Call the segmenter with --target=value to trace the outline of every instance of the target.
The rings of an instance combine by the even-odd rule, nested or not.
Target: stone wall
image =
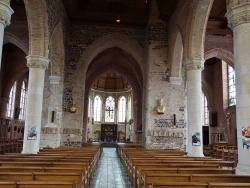
[[[64,65],[67,58],[64,52],[67,51],[66,39],[67,39],[66,35],[68,24],[65,11],[61,1],[55,0],[57,1],[46,1],[48,10],[47,9],[48,17],[48,23],[50,38],[50,49],[49,58],[50,60],[48,69],[45,72],[44,94],[43,107],[43,114],[41,130],[40,148],[45,147],[59,147],[62,143],[62,138],[63,134],[68,145],[69,140],[75,141],[68,136],[76,132],[77,133],[82,131],[78,130],[65,130],[62,126],[63,113],[62,108],[63,87],[64,87],[63,79],[64,73]],[[76,142],[80,141],[78,138]]]
[[[128,28],[109,26],[94,25],[72,24],[70,32],[68,35],[69,48],[67,52],[68,59],[65,68],[65,77],[64,102],[64,109],[68,103],[71,99],[74,88],[72,82],[77,78],[76,71],[80,58],[87,48],[92,44],[98,39],[106,35],[113,34],[117,33],[126,35],[132,39],[136,40],[141,47],[145,48],[146,30],[145,28]]]
[[[168,149],[172,148],[185,149],[185,142],[186,128],[184,106],[184,85],[171,85],[169,82],[170,66],[169,61],[167,35],[168,37],[168,27],[167,23],[161,22],[156,22],[149,25],[148,31],[149,35],[148,40],[148,70],[146,90],[147,95],[145,108],[146,116],[144,123],[145,129],[143,129],[144,135],[144,143],[146,148],[155,149]],[[156,109],[157,103],[159,99],[163,99],[163,105],[165,108],[164,114],[157,114]],[[176,122],[174,125],[174,115],[176,118]]]
[[[69,127],[77,129],[82,130],[84,120],[83,117],[83,112],[85,107],[83,106],[84,102],[85,82],[86,77],[85,73],[88,71],[83,69],[84,66],[79,64],[83,63],[80,59],[88,48],[92,47],[93,44],[99,39],[108,35],[112,37],[112,35],[121,34],[128,37],[132,40],[137,42],[141,47],[145,47],[145,39],[146,29],[142,27],[122,28],[124,27],[115,27],[111,25],[95,25],[73,24],[70,31],[67,36],[68,36],[68,40],[67,61],[65,65],[64,85],[63,110],[64,110],[63,117],[63,128]],[[66,110],[68,105],[73,98],[76,102],[78,109],[75,114],[69,114]],[[79,141],[82,141],[80,134],[78,137]],[[81,136],[87,134],[84,131]],[[137,53],[137,49],[133,50]],[[95,54],[95,52],[92,53]],[[81,77],[81,79],[78,78]],[[64,142],[64,140],[61,141]]]

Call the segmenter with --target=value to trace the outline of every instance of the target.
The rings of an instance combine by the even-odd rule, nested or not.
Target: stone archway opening
[[[122,142],[138,142],[138,138],[137,131],[142,121],[141,109],[142,103],[142,74],[138,64],[132,56],[119,48],[115,47],[106,50],[97,55],[89,65],[86,76],[85,93],[84,99],[85,103],[84,114],[84,128],[86,133],[84,136],[86,141]],[[105,127],[107,132],[105,134]]]

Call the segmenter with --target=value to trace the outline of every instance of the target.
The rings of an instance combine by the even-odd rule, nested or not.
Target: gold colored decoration
[[[164,114],[165,108],[163,105],[163,99],[159,99],[158,101],[158,105],[156,107],[157,114]]]
[[[74,100],[73,99],[69,107],[69,112],[74,113],[76,112],[77,108],[76,109],[76,104]]]

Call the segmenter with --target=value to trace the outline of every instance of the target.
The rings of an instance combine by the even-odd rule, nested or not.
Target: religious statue
[[[159,99],[158,102],[157,106],[156,107],[157,114],[164,114],[165,108],[163,105],[163,99]]]
[[[232,113],[228,112],[226,112],[227,124],[227,131],[230,132],[231,124],[231,119]]]
[[[77,109],[76,106],[74,99],[69,107],[69,112],[74,113],[75,113]]]

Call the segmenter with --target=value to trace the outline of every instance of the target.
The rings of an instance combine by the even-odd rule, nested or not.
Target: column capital
[[[200,59],[189,59],[191,60],[187,60],[184,66],[185,66],[185,70],[187,71],[194,70],[202,70],[204,66],[204,60]]]
[[[10,6],[10,0],[4,0],[0,1],[0,21],[4,26],[8,26],[10,24],[11,16],[14,12]]]
[[[169,77],[169,80],[171,84],[176,85],[181,85],[182,81],[182,77]]]
[[[227,12],[225,16],[227,17],[228,21],[228,27],[230,27],[232,29],[237,26],[241,24],[248,23],[250,23],[250,0],[227,0]]]
[[[30,68],[37,68],[44,69],[44,70],[48,68],[49,61],[50,60],[45,57],[34,55],[30,55],[26,57],[27,59],[27,66]]]
[[[53,75],[49,76],[50,84],[53,85],[58,85],[60,83],[61,77],[59,76],[51,76]]]

